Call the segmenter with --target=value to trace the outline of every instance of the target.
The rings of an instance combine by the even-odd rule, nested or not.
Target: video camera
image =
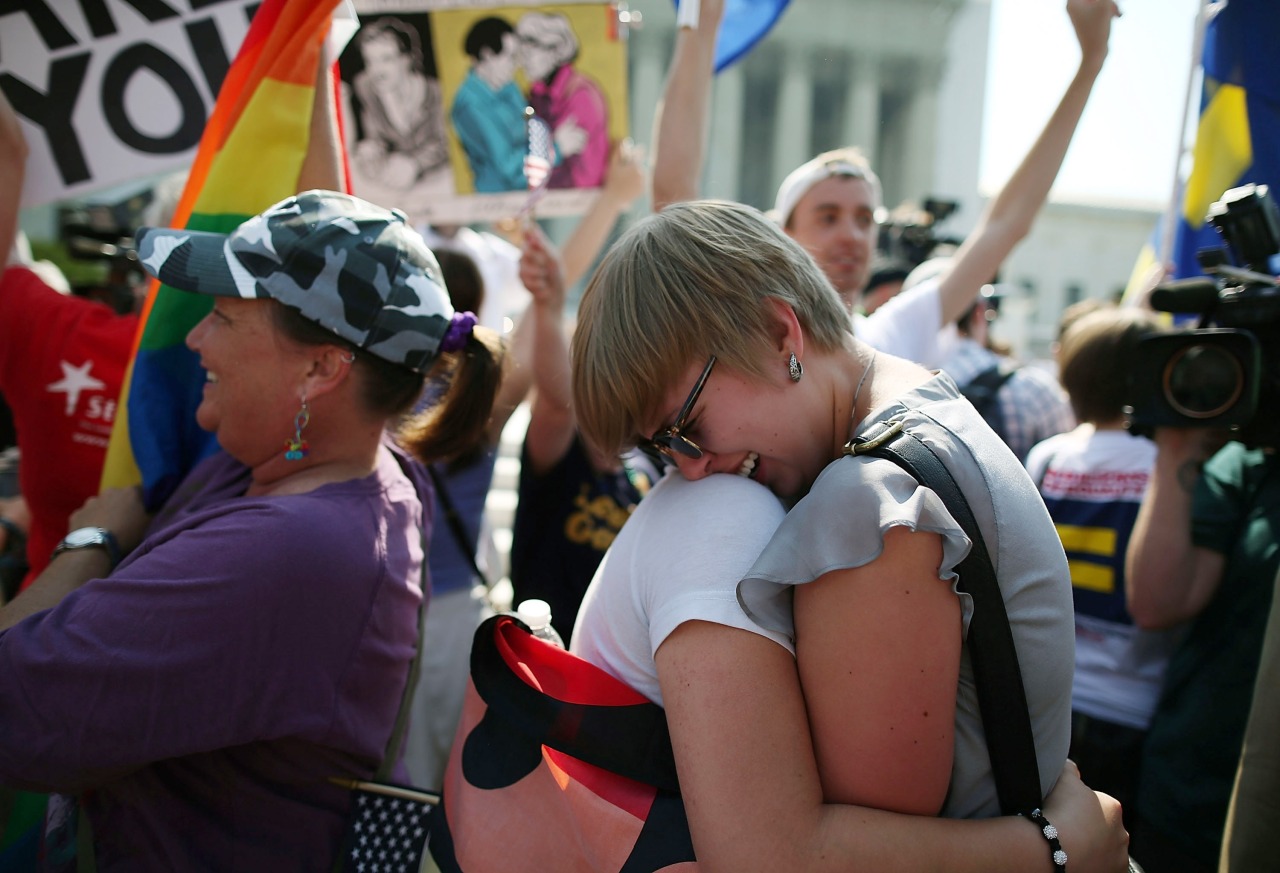
[[[153,197],[145,191],[117,203],[74,204],[62,207],[58,215],[60,237],[70,257],[76,260],[101,263],[104,267],[102,280],[86,284],[76,284],[72,289],[75,294],[104,302],[121,315],[134,309],[134,286],[146,281],[146,276],[138,261],[132,237],[133,229],[139,224],[142,211]]]
[[[879,251],[886,256],[904,262],[912,269],[932,256],[940,244],[958,246],[960,242],[958,238],[937,235],[937,226],[953,214],[958,208],[958,202],[930,197],[920,206],[907,202],[893,209],[881,225],[878,246]]]
[[[1231,429],[1233,438],[1252,446],[1280,446],[1280,418],[1273,413],[1280,405],[1280,368],[1276,357],[1280,332],[1280,290],[1275,273],[1280,257],[1280,214],[1265,185],[1250,184],[1229,190],[1210,207],[1208,218],[1226,246],[1198,251],[1197,260],[1209,276],[1168,282],[1155,288],[1151,296],[1151,307],[1165,312],[1200,316],[1196,328],[1166,332],[1144,338],[1137,345],[1129,379],[1129,394],[1135,401],[1126,408],[1129,429],[1141,433],[1156,427],[1211,427]],[[1258,416],[1259,408],[1272,410],[1272,414]]]

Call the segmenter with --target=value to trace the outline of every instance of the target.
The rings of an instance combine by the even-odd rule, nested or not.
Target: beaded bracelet
[[[1041,809],[1037,808],[1027,813],[1018,813],[1029,819],[1039,827],[1043,836],[1049,844],[1051,851],[1051,858],[1055,867],[1065,871],[1067,860],[1067,853],[1062,849],[1057,828],[1047,820]]]

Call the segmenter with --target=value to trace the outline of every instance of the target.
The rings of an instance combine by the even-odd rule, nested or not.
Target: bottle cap
[[[551,621],[551,609],[549,603],[540,599],[527,599],[518,604],[517,613],[518,618],[535,631],[550,625]]]

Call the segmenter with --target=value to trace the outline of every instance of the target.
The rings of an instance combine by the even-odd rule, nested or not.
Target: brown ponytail
[[[424,463],[452,460],[484,440],[502,376],[504,347],[498,334],[489,328],[475,326],[461,351],[442,354],[438,365],[449,386],[437,403],[405,419],[400,426],[396,437],[399,444]]]

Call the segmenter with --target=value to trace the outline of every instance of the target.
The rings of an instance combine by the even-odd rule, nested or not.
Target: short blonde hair
[[[673,383],[682,378],[693,362],[703,363],[713,353],[721,366],[764,380],[771,366],[783,367],[774,350],[777,324],[769,298],[788,304],[795,312],[808,344],[822,350],[834,350],[852,342],[851,323],[842,302],[810,255],[756,209],[735,203],[708,200],[674,204],[634,225],[605,255],[582,297],[572,344],[574,402],[579,426],[585,438],[602,451],[613,453],[635,445],[643,422],[652,421]]]

